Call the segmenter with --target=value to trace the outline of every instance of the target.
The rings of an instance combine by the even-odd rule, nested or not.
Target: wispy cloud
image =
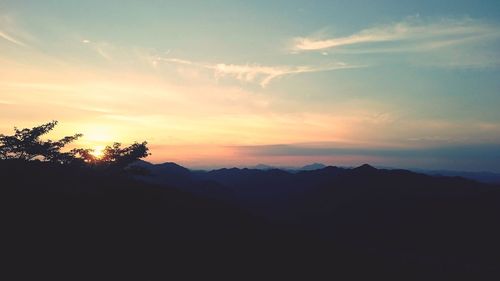
[[[26,47],[27,45],[21,41],[15,38],[11,35],[4,31],[0,30],[0,38],[1,38],[10,42],[11,43],[21,46]]]
[[[216,64],[194,62],[187,60],[175,58],[170,58],[156,57],[152,59],[155,66],[159,61],[170,63],[193,66],[213,71],[216,78],[225,77],[231,77],[243,82],[257,82],[262,87],[266,87],[272,80],[288,75],[327,71],[365,67],[365,65],[351,65],[341,62],[336,62],[319,66],[268,66],[257,64],[236,64],[214,63]]]
[[[426,60],[421,57],[408,59],[418,64],[455,67],[480,67],[496,65],[500,64],[500,57],[496,50],[500,44],[500,24],[470,18],[426,20],[417,16],[408,18],[400,22],[373,26],[345,36],[327,38],[315,36],[294,38],[291,51],[295,53],[316,51],[322,53],[328,52],[339,55],[354,55],[387,53],[429,55]]]
[[[262,87],[266,86],[274,79],[287,75],[305,73],[318,72],[361,67],[361,66],[348,65],[344,63],[333,63],[333,64],[322,66],[298,66],[294,67],[286,66],[263,66],[255,64],[251,65],[220,64],[215,65],[214,69],[217,75],[224,76],[226,75],[234,77],[240,80],[249,82],[257,80]]]
[[[450,44],[459,44],[474,38],[485,39],[498,38],[500,34],[499,26],[493,24],[467,18],[463,19],[443,19],[436,22],[431,22],[422,20],[418,17],[412,17],[400,22],[375,26],[344,37],[336,37],[325,39],[310,37],[299,37],[294,39],[294,44],[293,49],[297,51],[311,51],[338,48],[343,46],[358,45],[370,43],[385,42],[396,42],[411,41],[415,43],[433,43],[435,47],[444,46]]]
[[[2,39],[16,45],[26,47],[27,45],[21,38],[26,37],[27,34],[23,31],[20,30],[15,23],[15,22],[12,17],[6,14],[0,14],[0,39]]]
[[[80,41],[82,43],[89,46],[89,47],[103,58],[109,61],[113,59],[110,53],[111,48],[112,50],[112,45],[109,44],[105,42],[94,42],[88,39],[84,39]]]

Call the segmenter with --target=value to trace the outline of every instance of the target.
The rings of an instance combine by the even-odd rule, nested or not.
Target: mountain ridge
[[[500,173],[485,171],[463,171],[453,170],[435,169],[407,168],[403,169],[399,168],[380,166],[382,167],[370,165],[375,168],[385,170],[405,170],[428,175],[435,176],[454,177],[456,176],[477,181],[479,182],[493,184],[500,184]],[[236,169],[242,169],[246,168],[252,170],[270,170],[277,169],[290,172],[296,172],[317,170],[333,166],[320,163],[312,163],[299,167],[283,166],[275,166],[264,164],[260,164],[253,166],[244,167],[240,168],[232,167]],[[187,168],[172,162],[164,162],[167,163],[172,163],[192,171],[208,171],[224,169],[233,169],[231,168],[197,169]],[[149,162],[143,161],[149,165],[160,165],[165,163],[153,164]],[[348,169],[357,168],[355,167],[342,167]],[[362,166],[361,164],[358,168]]]
[[[112,246],[109,256],[102,256],[103,260],[115,259],[120,266],[123,262],[144,263],[158,262],[162,268],[173,263],[157,259],[153,254],[170,257],[189,268],[207,265],[211,268],[242,266],[254,267],[263,260],[279,273],[293,276],[297,267],[308,273],[328,274],[332,268],[374,276],[367,268],[377,272],[428,273],[445,281],[450,273],[456,276],[499,273],[500,227],[497,222],[500,215],[500,186],[480,183],[457,177],[436,177],[405,170],[378,169],[368,165],[351,168],[328,166],[322,169],[298,172],[233,168],[208,171],[193,171],[173,163],[155,165],[139,162],[140,167],[149,167],[151,173],[130,174],[126,172],[67,166],[41,162],[0,161],[0,174],[4,183],[0,191],[10,218],[5,228],[11,244],[15,245],[14,253],[30,247],[42,247],[42,253],[63,251],[59,256],[95,259],[95,255]],[[64,253],[68,245],[74,245],[75,253]],[[221,254],[223,258],[215,258],[215,253]]]

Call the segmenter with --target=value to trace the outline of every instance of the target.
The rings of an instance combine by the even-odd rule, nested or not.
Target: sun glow
[[[104,147],[102,146],[98,146],[94,147],[92,152],[91,153],[92,155],[98,159],[102,158],[104,154]]]

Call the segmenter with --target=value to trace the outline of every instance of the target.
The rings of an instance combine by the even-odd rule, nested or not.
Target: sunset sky
[[[49,137],[54,138],[79,132],[85,136],[75,145],[99,149],[116,141],[126,144],[147,139],[152,153],[148,160],[155,163],[171,161],[190,167],[213,167],[254,165],[260,163],[289,166],[320,162],[332,165],[349,166],[367,163],[379,166],[500,172],[500,1],[147,1],[48,1],[0,0],[0,133],[10,134],[14,126],[31,127],[56,119],[60,123]]]

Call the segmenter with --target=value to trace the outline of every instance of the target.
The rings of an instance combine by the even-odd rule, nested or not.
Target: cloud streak
[[[19,46],[25,47],[29,46],[24,42],[24,39],[30,39],[32,36],[28,34],[22,29],[18,25],[14,19],[14,18],[7,14],[0,14],[0,41],[6,41],[12,44]]]
[[[417,16],[407,18],[400,22],[373,26],[345,36],[327,38],[314,36],[294,38],[291,48],[292,53],[316,52],[324,54],[329,53],[339,56],[359,56],[366,61],[373,60],[390,62],[397,61],[409,63],[414,65],[447,68],[487,68],[500,66],[500,56],[497,50],[500,46],[500,25],[497,23],[468,18],[458,18],[434,20],[424,20]],[[372,65],[378,62],[370,61]],[[379,56],[370,56],[375,54]]]
[[[1,38],[14,44],[20,46],[26,47],[27,45],[21,41],[15,38],[11,35],[4,31],[0,30],[0,38]]]
[[[402,43],[403,42],[416,44],[431,43],[436,47],[445,46],[452,44],[462,44],[472,39],[498,39],[500,36],[499,26],[493,24],[467,18],[463,19],[445,19],[435,22],[424,21],[417,17],[412,17],[400,22],[376,26],[364,29],[348,36],[324,39],[311,37],[299,37],[294,39],[294,43],[292,49],[295,51],[317,51],[329,49],[334,49],[342,47],[362,45],[373,43],[396,42]]]
[[[233,64],[217,63],[215,64],[194,62],[187,60],[175,58],[169,58],[155,57],[153,60],[153,65],[156,65],[159,61],[176,64],[192,66],[213,71],[216,78],[227,77],[231,77],[243,82],[257,82],[261,87],[265,87],[271,83],[274,80],[284,76],[296,74],[319,72],[366,67],[366,65],[351,65],[341,62],[337,62],[319,66],[268,66],[257,64]]]
[[[110,61],[114,58],[110,55],[110,50],[113,47],[109,44],[104,42],[97,43],[87,39],[84,39],[80,41],[82,43],[89,46],[89,47],[103,58],[106,60]]]

